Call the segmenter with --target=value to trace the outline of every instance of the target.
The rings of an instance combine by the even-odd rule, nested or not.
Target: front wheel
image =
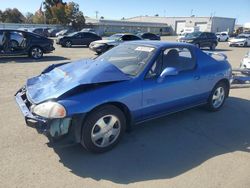
[[[72,46],[72,42],[70,41],[66,41],[63,46],[68,47],[66,48],[70,48]]]
[[[43,56],[43,50],[39,47],[33,47],[30,49],[29,56],[32,57],[34,59],[41,59]]]
[[[211,111],[218,111],[223,105],[227,96],[228,96],[229,90],[225,83],[221,82],[219,82],[214,88],[211,93],[209,97],[207,105],[207,109]]]
[[[122,111],[118,108],[112,105],[105,105],[95,110],[90,114],[88,116],[86,120],[83,125],[82,132],[81,144],[89,151],[96,153],[106,152],[107,151],[113,148],[120,140],[125,131],[126,123],[125,117]]]

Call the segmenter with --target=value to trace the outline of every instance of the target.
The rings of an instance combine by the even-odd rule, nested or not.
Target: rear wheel
[[[112,105],[105,105],[92,112],[87,118],[83,125],[82,132],[81,144],[89,151],[97,153],[104,152],[105,152],[111,149],[116,145],[117,145],[125,131],[126,123],[125,117],[122,111],[118,108]]]
[[[219,82],[214,88],[211,93],[209,97],[207,105],[207,109],[210,111],[218,111],[223,105],[227,96],[228,96],[229,90],[229,89],[224,82]]]
[[[39,47],[32,47],[29,52],[29,56],[33,58],[34,59],[39,59],[43,57],[43,50]]]

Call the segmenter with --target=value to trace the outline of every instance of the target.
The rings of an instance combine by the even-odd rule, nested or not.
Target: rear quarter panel
[[[208,92],[206,93],[210,93],[214,87],[220,80],[225,79],[229,81],[230,81],[231,75],[231,68],[230,64],[226,61],[218,61],[208,55],[199,49],[197,47],[196,52],[197,62],[201,77],[202,85],[201,83],[202,90]]]

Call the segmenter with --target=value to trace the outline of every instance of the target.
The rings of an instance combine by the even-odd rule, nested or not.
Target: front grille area
[[[21,97],[23,101],[29,110],[30,110],[30,108],[32,104],[28,99],[26,94],[26,90],[24,87],[21,91]]]

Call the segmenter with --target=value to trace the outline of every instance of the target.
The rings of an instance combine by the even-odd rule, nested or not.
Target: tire
[[[224,82],[219,82],[213,89],[209,97],[208,102],[206,106],[209,111],[213,111],[214,112],[220,110],[224,104],[225,100],[229,93],[229,89]],[[221,96],[220,94],[221,92]]]
[[[220,42],[220,38],[218,38],[218,42]]]
[[[229,38],[228,37],[225,41],[227,42]]]
[[[244,45],[244,47],[247,47],[247,42],[245,42]]]
[[[41,47],[32,47],[29,52],[29,56],[34,59],[41,59],[43,56],[43,51]]]
[[[88,115],[85,122],[83,124],[82,129],[81,144],[89,151],[95,153],[100,153],[108,151],[115,147],[121,139],[125,131],[126,127],[126,120],[124,115],[122,111],[118,108],[112,105],[105,105],[95,110]]]
[[[216,46],[215,42],[214,44],[213,42],[211,47],[210,45],[210,50],[215,50]]]
[[[70,48],[72,46],[72,42],[70,41],[66,41],[63,46],[68,47],[66,48]]]

